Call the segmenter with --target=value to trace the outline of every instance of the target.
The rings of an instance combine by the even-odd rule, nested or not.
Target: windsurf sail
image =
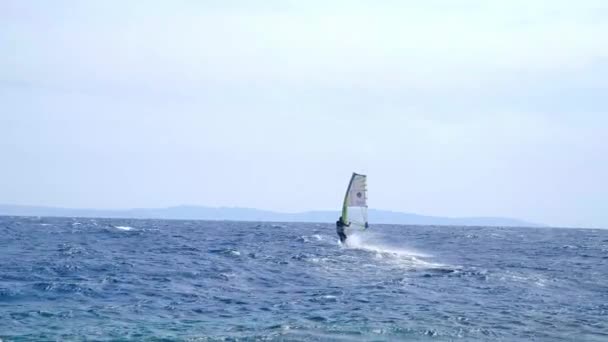
[[[367,176],[361,174],[353,173],[349,182],[344,199],[342,210],[342,219],[345,224],[350,224],[352,228],[366,229],[368,227],[367,208]]]

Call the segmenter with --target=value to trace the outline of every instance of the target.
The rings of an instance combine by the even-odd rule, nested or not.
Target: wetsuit
[[[336,223],[336,230],[338,235],[340,239],[340,242],[344,243],[346,241],[347,237],[345,233],[345,227],[346,227],[350,226],[343,223],[342,218],[341,216],[340,218]]]

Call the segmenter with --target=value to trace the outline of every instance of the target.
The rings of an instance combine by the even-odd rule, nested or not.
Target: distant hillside
[[[211,220],[290,222],[307,222],[334,223],[341,213],[337,211],[311,211],[296,213],[285,213],[246,208],[231,208],[223,207],[217,208],[197,206],[181,206],[152,209],[147,208],[118,210],[76,209],[30,206],[0,205],[0,215],[9,216],[43,216],[66,217],[135,218],[176,219]],[[408,213],[369,209],[369,220],[371,224],[447,225],[466,226],[503,226],[536,227],[541,225],[510,218],[490,217],[469,217],[457,218],[426,216]]]

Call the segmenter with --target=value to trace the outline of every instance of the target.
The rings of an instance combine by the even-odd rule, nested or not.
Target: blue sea
[[[347,245],[339,245],[333,224],[96,219],[82,218],[28,218],[0,217],[0,340],[5,341],[135,340],[158,341],[386,341],[608,341],[608,230],[531,228],[406,226],[378,225],[350,238]]]

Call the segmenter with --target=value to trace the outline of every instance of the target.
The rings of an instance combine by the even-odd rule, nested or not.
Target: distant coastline
[[[113,218],[138,219],[175,219],[208,220],[251,221],[333,223],[339,215],[339,211],[307,211],[295,213],[286,213],[249,208],[227,207],[181,206],[162,208],[139,208],[119,210],[84,209],[63,208],[39,206],[7,205],[0,205],[0,216],[33,216],[66,217]],[[439,225],[468,226],[498,226],[521,227],[544,227],[544,225],[511,218],[493,217],[448,217],[428,216],[409,213],[369,209],[369,219],[371,224]]]

